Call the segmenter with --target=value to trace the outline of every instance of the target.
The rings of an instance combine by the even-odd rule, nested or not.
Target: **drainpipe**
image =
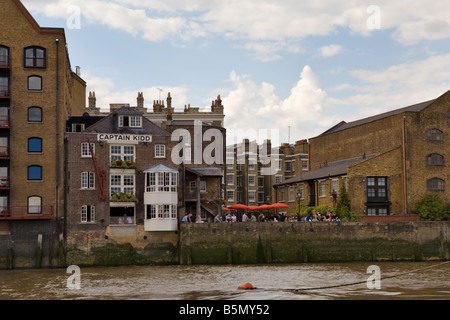
[[[408,215],[407,200],[407,188],[406,167],[406,118],[407,117],[403,116],[402,123],[402,142],[403,162],[403,193],[404,209],[404,213]]]
[[[56,206],[55,211],[57,220],[59,216],[59,198],[60,176],[60,157],[59,142],[60,138],[59,110],[59,39],[56,39],[56,156],[55,154],[56,159],[56,163],[55,167],[56,173],[55,178],[56,176]]]

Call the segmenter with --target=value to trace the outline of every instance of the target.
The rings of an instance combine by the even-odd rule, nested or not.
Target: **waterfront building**
[[[0,233],[12,239],[9,247],[32,238],[34,246],[49,243],[49,238],[58,241],[58,235],[61,230],[59,223],[64,215],[64,141],[65,123],[69,115],[81,116],[85,110],[85,94],[86,82],[80,77],[79,67],[73,72],[69,57],[64,28],[43,28],[37,23],[19,0],[2,0],[0,14],[0,208]]]
[[[351,201],[352,209],[362,220],[401,220],[420,219],[411,212],[416,202],[426,194],[437,194],[446,202],[450,201],[450,194],[448,188],[448,164],[446,158],[450,152],[445,142],[450,134],[450,93],[446,92],[438,98],[351,122],[341,122],[320,135],[309,139],[309,166],[311,171],[284,181],[274,186],[278,194],[290,187],[297,196],[296,202],[307,206],[334,205],[338,199],[340,188],[345,185]]]

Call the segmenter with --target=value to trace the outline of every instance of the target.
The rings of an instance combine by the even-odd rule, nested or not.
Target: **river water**
[[[65,269],[0,270],[0,300],[236,300],[385,300],[450,300],[450,261],[446,262],[419,262],[339,263],[274,265],[166,266],[83,267],[73,273]],[[242,290],[237,287],[248,282],[258,289],[252,290]]]

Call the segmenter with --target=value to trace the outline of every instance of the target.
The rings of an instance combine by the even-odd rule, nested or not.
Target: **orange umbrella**
[[[260,207],[258,206],[250,206],[249,205],[248,210],[253,211],[260,210]]]
[[[226,211],[230,211],[230,209],[226,207],[222,207],[222,210]]]
[[[230,209],[235,209],[248,210],[248,206],[247,206],[243,204],[235,204],[228,207]]]
[[[276,203],[271,205],[270,206],[270,207],[275,209],[280,208],[289,208],[289,206],[285,204],[281,203]]]
[[[266,210],[271,209],[271,206],[269,205],[262,205],[257,208],[261,210]]]

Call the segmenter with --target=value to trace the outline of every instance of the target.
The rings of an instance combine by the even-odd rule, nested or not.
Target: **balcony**
[[[9,55],[5,54],[0,54],[0,69],[9,69],[11,64],[10,63],[10,59]]]
[[[10,148],[7,146],[0,146],[0,159],[10,159]]]
[[[0,115],[0,129],[9,129],[10,127],[10,120],[8,115]]]
[[[8,85],[0,85],[0,99],[9,99],[10,97],[10,86]]]
[[[54,218],[54,211],[53,206],[2,206],[0,209],[0,221],[5,220],[50,220]]]
[[[4,177],[0,177],[0,190],[9,190],[10,188],[10,178],[6,176],[2,176]]]

